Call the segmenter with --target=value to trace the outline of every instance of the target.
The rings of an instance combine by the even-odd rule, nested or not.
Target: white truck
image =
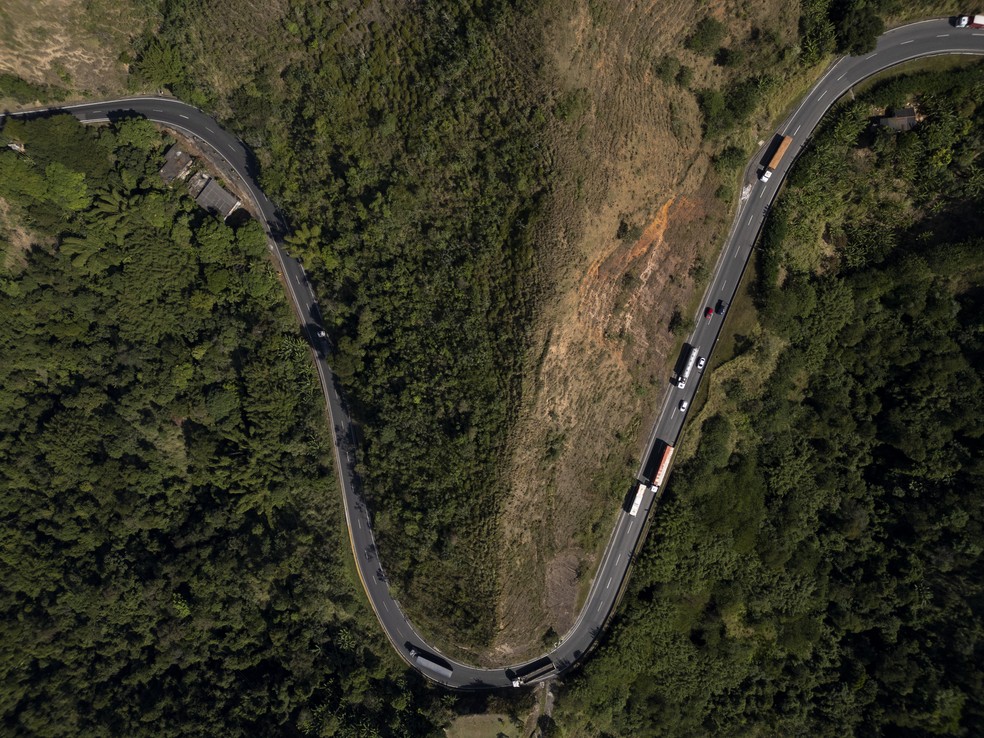
[[[681,389],[685,388],[688,379],[693,369],[695,363],[698,357],[699,347],[694,346],[691,350],[689,355],[683,372],[678,376],[677,387]]]
[[[984,28],[984,15],[970,15],[957,17],[955,26],[958,28],[972,28],[977,29]]]
[[[635,497],[628,515],[635,517],[637,515],[642,503],[647,487],[645,483],[639,483]]]

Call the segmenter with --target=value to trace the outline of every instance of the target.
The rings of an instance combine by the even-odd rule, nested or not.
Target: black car
[[[715,312],[719,315],[724,315],[729,304],[722,300],[718,300],[715,308]]]

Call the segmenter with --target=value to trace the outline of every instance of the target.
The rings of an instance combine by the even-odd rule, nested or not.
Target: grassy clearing
[[[522,734],[522,726],[505,714],[486,714],[484,715],[468,715],[457,718],[445,731],[447,738],[519,738]]]

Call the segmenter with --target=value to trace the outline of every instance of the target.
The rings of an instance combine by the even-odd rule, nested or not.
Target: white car
[[[706,363],[706,357],[700,357],[697,362],[696,367],[697,371],[703,371]]]
[[[689,406],[689,404],[688,400],[681,400],[679,404],[679,409],[681,412],[685,412]]]

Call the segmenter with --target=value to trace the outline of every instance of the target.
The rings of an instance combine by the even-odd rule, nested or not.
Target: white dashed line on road
[[[381,601],[383,602],[382,603],[384,608],[388,613],[388,606],[385,599]]]
[[[792,136],[796,136],[798,133],[801,127],[801,125],[798,125],[794,131]]]
[[[211,133],[215,133],[216,132],[212,129],[206,126],[205,129]]]
[[[869,55],[871,56],[866,57],[866,60],[869,60],[873,58],[877,55],[878,52],[874,52],[876,53]]]
[[[846,77],[847,72],[841,75],[841,76],[837,78],[837,81],[840,81],[845,75]]]
[[[163,109],[153,109],[153,112],[164,112]]]
[[[751,214],[746,222],[746,225],[750,225],[751,221],[752,223],[752,218]]]
[[[827,92],[827,90],[824,90],[819,96],[817,99],[819,99],[818,100],[823,98]]]
[[[361,519],[357,519],[357,522],[360,529],[362,528],[362,526]]]
[[[914,39],[910,39],[910,40],[902,42],[901,43],[900,45],[904,45],[909,44],[914,42]]]
[[[951,34],[939,34],[935,37],[940,38],[944,38],[949,36]]]
[[[610,577],[606,586],[606,589],[610,588],[611,583],[612,581],[612,577]]]
[[[189,119],[189,117],[185,115],[181,114],[179,114],[179,118],[180,117],[187,120]]]

